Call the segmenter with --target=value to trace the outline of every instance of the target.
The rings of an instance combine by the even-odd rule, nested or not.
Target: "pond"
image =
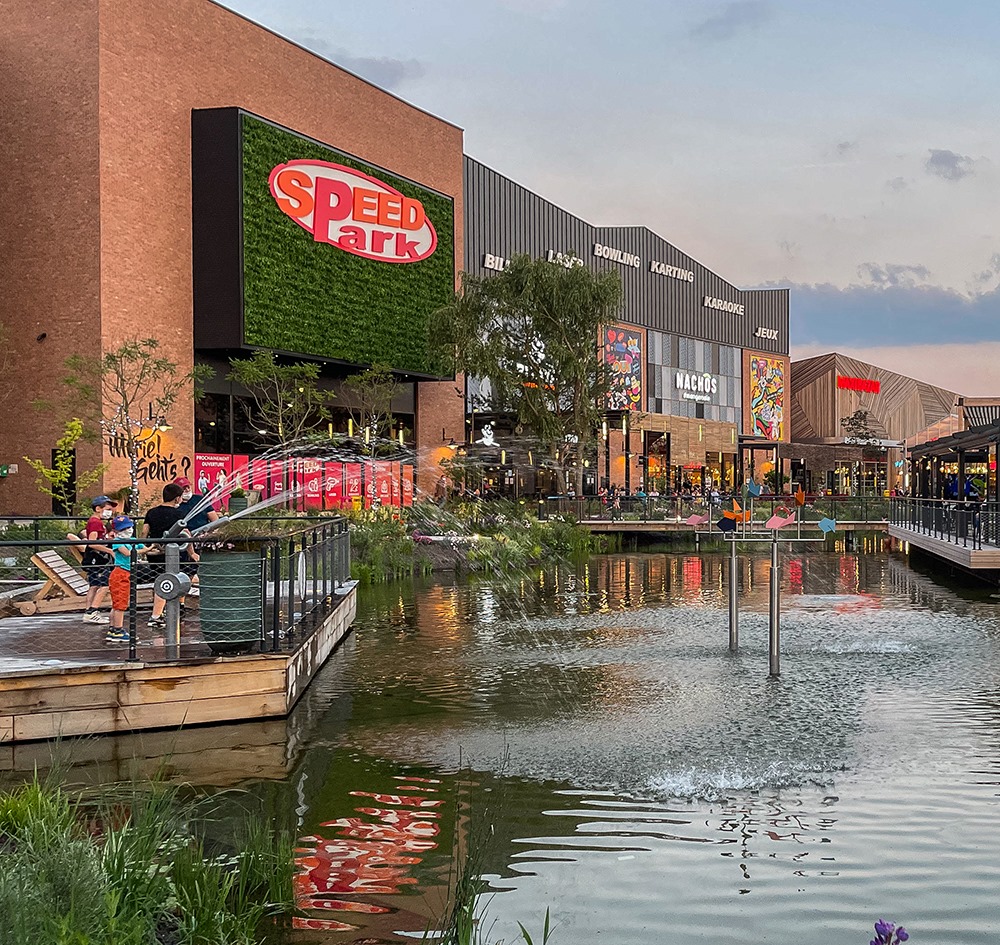
[[[326,666],[289,721],[201,730],[141,741],[147,765],[169,752],[174,770],[191,762],[204,785],[241,785],[262,809],[292,818],[300,838],[299,897],[312,918],[299,922],[301,942],[401,941],[434,921],[455,864],[473,864],[491,888],[479,901],[493,938],[515,939],[521,921],[539,942],[545,911],[552,912],[552,944],[864,943],[877,917],[904,923],[918,945],[983,945],[1000,941],[1000,603],[985,586],[953,587],[873,544],[857,550],[783,555],[783,676],[767,677],[767,555],[741,557],[741,650],[729,653],[724,556],[711,554],[625,554],[593,558],[586,568],[497,580],[440,578],[361,590],[355,633]],[[116,771],[140,743],[116,741]],[[207,737],[220,751],[201,751]]]

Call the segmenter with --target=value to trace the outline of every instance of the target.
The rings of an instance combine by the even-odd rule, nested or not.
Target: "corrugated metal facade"
[[[789,293],[787,289],[741,291],[645,227],[594,227],[470,157],[465,156],[465,269],[474,273],[485,272],[484,261],[487,255],[507,258],[520,253],[544,257],[549,251],[573,253],[595,270],[609,269],[620,273],[623,291],[622,321],[671,334],[775,354],[788,355]],[[596,243],[638,257],[638,267],[594,256]],[[653,262],[694,273],[692,282],[651,271]],[[744,305],[744,315],[713,309],[704,304],[705,297]],[[776,334],[776,338],[761,337],[757,331]]]

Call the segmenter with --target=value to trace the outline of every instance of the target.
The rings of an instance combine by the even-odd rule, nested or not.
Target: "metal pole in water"
[[[769,638],[769,674],[774,677],[780,676],[780,572],[778,544],[776,534],[772,541],[770,581]]]
[[[738,621],[739,617],[738,602],[738,566],[735,533],[731,542],[729,568],[729,650],[735,653],[738,649],[739,643],[739,636]]]

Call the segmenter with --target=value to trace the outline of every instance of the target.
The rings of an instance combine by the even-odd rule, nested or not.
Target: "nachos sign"
[[[412,263],[428,258],[437,248],[437,234],[420,201],[406,196],[383,181],[342,165],[317,160],[293,160],[274,167],[269,176],[270,191],[280,210],[311,235],[316,242],[326,243],[357,256],[388,263]]]

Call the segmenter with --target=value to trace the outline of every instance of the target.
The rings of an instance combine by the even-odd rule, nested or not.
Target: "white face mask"
[[[134,533],[134,529],[127,529],[117,533],[119,538],[131,538]]]
[[[193,494],[191,490],[186,490],[181,496],[182,501],[187,501],[192,498]]]
[[[113,514],[113,509],[105,509],[100,512],[101,519],[108,519],[112,518]]]

